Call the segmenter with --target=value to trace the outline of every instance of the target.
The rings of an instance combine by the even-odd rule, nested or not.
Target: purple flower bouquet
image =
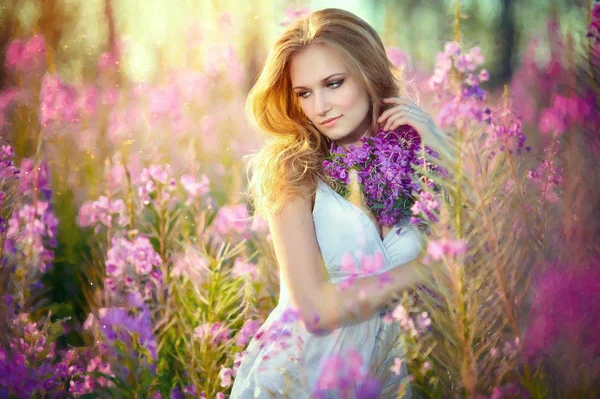
[[[346,149],[340,146],[335,149],[332,143],[330,154],[323,162],[325,172],[335,184],[337,192],[345,198],[349,196],[350,170],[357,170],[357,178],[365,203],[374,214],[381,225],[392,226],[411,215],[411,208],[415,201],[414,191],[418,191],[419,165],[423,165],[421,141],[419,134],[410,125],[403,125],[398,128],[387,132],[380,129],[374,136],[361,138],[362,146],[350,146]],[[438,157],[436,153],[425,146],[425,152],[434,157]],[[437,166],[431,165],[435,171]]]

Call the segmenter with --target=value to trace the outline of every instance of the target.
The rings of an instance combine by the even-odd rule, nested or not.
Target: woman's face
[[[367,134],[370,128],[369,101],[368,95],[363,83],[349,73],[344,61],[333,51],[321,45],[310,45],[292,58],[290,66],[290,75],[293,89],[306,116],[323,135],[341,145],[359,144],[358,140]]]

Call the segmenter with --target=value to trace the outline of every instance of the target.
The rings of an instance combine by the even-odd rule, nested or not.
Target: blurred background
[[[405,67],[406,77],[416,84],[425,107],[431,98],[426,82],[435,67],[437,53],[443,50],[445,42],[452,40],[457,2],[453,0],[436,1],[348,0],[295,1],[267,0],[227,1],[161,0],[3,0],[0,14],[0,80],[0,133],[13,144],[17,159],[34,156],[41,148],[49,163],[57,210],[62,221],[55,267],[49,277],[54,305],[68,313],[80,311],[81,291],[76,277],[86,245],[85,236],[77,233],[76,210],[87,198],[96,198],[106,187],[106,162],[130,164],[133,173],[152,162],[163,162],[179,173],[204,172],[210,180],[214,203],[238,202],[245,180],[243,156],[258,149],[263,138],[248,125],[244,112],[245,97],[260,70],[272,43],[289,22],[312,8],[341,7],[359,15],[375,27],[385,43],[392,61]],[[483,68],[489,71],[490,79],[481,86],[498,98],[504,84],[509,84],[522,117],[529,128],[537,128],[542,109],[548,105],[547,94],[532,84],[533,71],[541,71],[547,87],[564,85],[566,81],[551,71],[575,62],[576,54],[584,54],[591,1],[551,0],[464,0],[460,2],[462,41],[466,48],[479,46],[484,57]],[[530,134],[528,138],[533,143],[539,135]]]
[[[148,166],[161,164],[159,181],[163,172],[185,186],[186,193],[203,196],[200,207],[215,211],[222,208],[235,215],[244,199],[246,156],[260,148],[263,138],[249,125],[244,112],[245,98],[257,76],[275,39],[290,22],[312,10],[329,7],[345,8],[366,20],[377,30],[387,48],[389,58],[404,70],[405,78],[413,82],[423,107],[432,113],[435,96],[427,82],[434,72],[438,55],[459,29],[462,48],[479,47],[484,60],[480,67],[489,72],[489,79],[481,84],[493,105],[499,103],[505,87],[510,91],[532,154],[524,167],[536,167],[552,133],[567,129],[556,115],[556,94],[570,97],[590,74],[583,73],[590,59],[590,38],[586,37],[591,20],[592,0],[335,0],[303,1],[257,0],[0,0],[0,137],[14,148],[14,163],[28,173],[37,169],[44,179],[59,227],[52,239],[52,252],[36,260],[47,265],[37,270],[39,294],[27,302],[32,314],[42,315],[51,309],[53,317],[69,317],[69,329],[58,339],[59,345],[86,343],[79,326],[101,305],[96,288],[105,279],[104,253],[98,257],[93,238],[102,233],[106,241],[99,251],[105,251],[117,223],[116,215],[127,220],[128,191],[135,191],[145,205],[158,199],[147,197]],[[85,204],[102,196],[123,198],[124,202],[112,210],[114,218],[92,232]],[[176,224],[179,241],[200,237],[199,225],[208,222],[201,218]],[[248,259],[257,250],[265,263],[274,262],[270,249],[253,247],[245,250]],[[171,256],[166,243],[154,237],[152,243],[164,260]],[[160,212],[141,215],[153,227],[160,218]],[[270,281],[266,286],[273,305],[277,281]],[[13,284],[4,270],[3,293]],[[250,230],[266,234],[265,226],[253,226]],[[2,207],[3,225],[8,218],[8,208]],[[171,263],[161,273],[170,273]],[[188,198],[185,205],[196,204]],[[597,81],[589,83],[597,90]],[[205,190],[210,181],[210,194]]]

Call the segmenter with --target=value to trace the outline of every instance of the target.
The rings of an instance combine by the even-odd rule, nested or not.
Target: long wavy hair
[[[304,18],[298,20],[284,31],[272,48],[261,72],[247,98],[246,111],[249,120],[267,138],[264,147],[250,157],[247,168],[249,184],[246,195],[251,201],[256,215],[267,216],[280,210],[287,201],[299,195],[314,195],[319,177],[332,185],[322,168],[322,162],[329,152],[331,140],[319,132],[303,113],[296,95],[293,91],[289,71],[292,57],[310,45],[322,45],[335,52],[344,60],[350,72],[364,83],[370,102],[371,132],[376,131],[378,115],[389,105],[380,102],[383,98],[405,94],[404,82],[399,71],[387,57],[383,43],[374,29],[361,18],[345,10],[329,8],[312,12]]]

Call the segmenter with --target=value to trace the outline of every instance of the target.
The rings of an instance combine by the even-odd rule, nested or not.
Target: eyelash
[[[344,81],[343,78],[342,80],[334,81],[327,84],[327,86],[337,84],[337,86],[333,89],[335,89],[341,86]],[[303,96],[308,91],[298,92],[297,96],[303,98],[308,98]]]

